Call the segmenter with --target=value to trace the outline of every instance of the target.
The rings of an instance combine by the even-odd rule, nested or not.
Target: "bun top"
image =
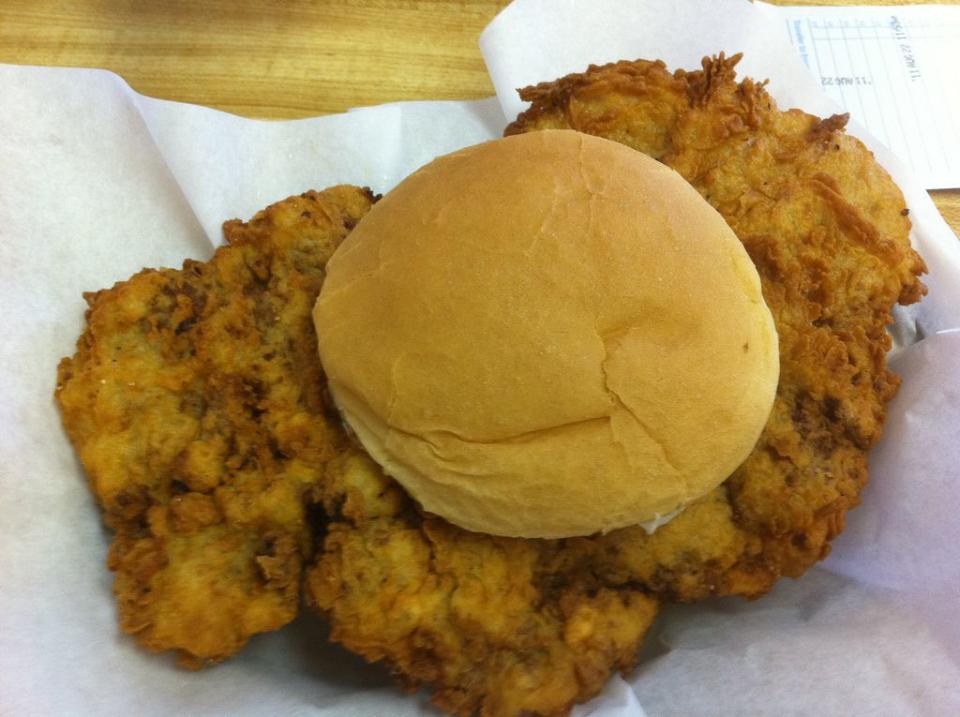
[[[752,262],[726,222],[674,171],[623,145],[566,129],[517,135],[474,146],[439,158],[412,174],[372,208],[333,255],[314,313],[321,359],[336,403],[366,450],[428,510],[466,529],[502,535],[545,538],[592,534],[651,520],[675,511],[719,485],[747,456],[758,438],[772,406],[779,371],[777,335]]]

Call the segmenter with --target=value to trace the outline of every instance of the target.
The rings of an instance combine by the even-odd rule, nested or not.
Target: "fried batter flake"
[[[321,285],[325,260],[374,201],[368,190],[344,186],[287,199],[257,214],[249,223],[227,222],[223,231],[227,242],[208,262],[186,261],[182,269],[145,270],[110,289],[88,294],[87,329],[78,341],[76,355],[60,362],[56,395],[67,431],[79,454],[105,520],[115,534],[109,555],[122,628],[152,650],[177,650],[184,665],[196,666],[224,659],[239,650],[252,634],[281,628],[298,613],[302,567],[313,548],[306,513],[326,463],[343,448],[344,436],[323,402],[324,382],[316,351],[310,312]]]

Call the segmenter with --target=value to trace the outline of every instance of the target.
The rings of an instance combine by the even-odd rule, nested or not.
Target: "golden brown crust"
[[[657,601],[632,586],[605,587],[586,566],[567,566],[557,571],[544,570],[544,562],[558,542],[498,537],[469,532],[418,511],[406,494],[362,452],[354,449],[331,462],[321,491],[326,512],[333,518],[320,559],[308,575],[307,598],[329,616],[333,638],[371,661],[386,660],[406,686],[434,685],[433,703],[457,715],[560,715],[599,692],[612,672],[632,667],[641,641],[657,610]]]
[[[909,244],[909,221],[901,192],[861,143],[843,132],[847,116],[819,119],[798,110],[779,111],[762,86],[748,79],[736,83],[734,68],[740,56],[705,58],[701,71],[668,73],[663,64],[643,61],[615,63],[520,91],[533,105],[506,129],[509,134],[563,126],[617,140],[651,155],[680,172],[728,221],[756,263],[780,335],[781,381],[773,412],[755,452],[713,497],[650,537],[631,529],[579,544],[580,556],[558,554],[558,568],[574,560],[590,561],[610,584],[636,582],[681,601],[726,594],[759,596],[783,575],[796,577],[829,552],[829,541],[842,530],[844,513],[856,505],[866,480],[866,450],[879,438],[887,401],[893,397],[899,380],[885,366],[892,305],[916,301],[926,292],[918,277],[926,268]]]
[[[122,628],[152,650],[177,649],[183,663],[192,667],[222,659],[238,651],[252,634],[279,628],[298,612],[301,567],[312,546],[306,518],[310,487],[321,479],[323,467],[344,441],[338,428],[329,426],[321,396],[323,380],[317,360],[309,310],[322,282],[324,261],[372,202],[369,191],[342,186],[322,193],[311,192],[273,205],[247,223],[227,222],[223,228],[228,243],[207,262],[186,261],[182,270],[146,270],[108,290],[88,294],[87,329],[78,342],[76,355],[60,362],[57,395],[67,432],[77,449],[114,538],[109,555]]]

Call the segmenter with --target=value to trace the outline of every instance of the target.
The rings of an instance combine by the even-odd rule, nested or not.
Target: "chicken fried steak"
[[[555,569],[589,563],[607,585],[638,583],[661,595],[685,602],[728,593],[759,597],[782,575],[797,577],[829,553],[830,541],[842,531],[846,511],[856,506],[867,479],[867,451],[879,438],[887,403],[896,392],[900,380],[886,366],[892,306],[918,301],[926,291],[918,277],[926,267],[909,242],[910,220],[901,192],[860,141],[844,133],[846,115],[820,119],[796,109],[780,112],[762,84],[749,79],[736,83],[734,68],[740,57],[703,60],[702,71],[669,73],[662,62],[617,62],[519,91],[532,106],[507,128],[507,134],[550,128],[571,128],[624,143],[674,168],[719,211],[743,243],[760,273],[765,299],[774,316],[780,340],[781,374],[777,398],[765,431],[749,459],[713,494],[649,537],[639,527],[577,542],[576,548],[557,552]]]
[[[287,199],[257,214],[249,223],[227,222],[223,227],[227,243],[207,262],[187,261],[182,269],[146,270],[110,289],[88,294],[87,329],[78,341],[76,356],[60,362],[56,395],[69,436],[76,447],[105,520],[115,534],[109,552],[122,628],[152,650],[177,650],[184,665],[195,666],[224,659],[238,651],[252,634],[277,629],[293,619],[299,610],[302,566],[313,550],[306,513],[327,461],[343,449],[344,436],[322,402],[324,386],[310,315],[328,257],[372,203],[370,191],[344,186]]]

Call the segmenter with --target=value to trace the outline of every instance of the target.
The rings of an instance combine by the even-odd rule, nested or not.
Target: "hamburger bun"
[[[675,171],[621,144],[565,129],[516,135],[470,147],[433,161],[404,180],[364,217],[333,256],[314,313],[321,360],[338,407],[368,453],[427,510],[469,530],[511,536],[552,538],[591,534],[645,522],[675,512],[724,481],[750,453],[770,413],[779,374],[776,330],[751,259],[722,217]]]

